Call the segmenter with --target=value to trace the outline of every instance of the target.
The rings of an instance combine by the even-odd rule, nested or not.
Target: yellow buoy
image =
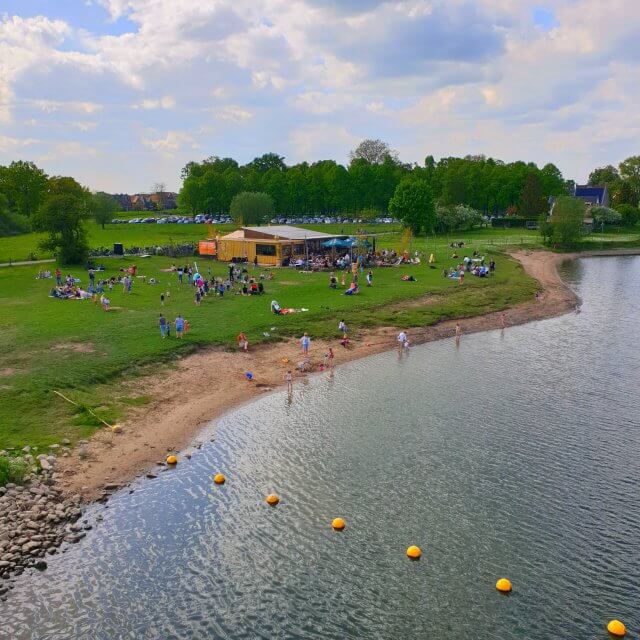
[[[279,502],[279,498],[276,494],[271,494],[267,496],[266,501],[269,505],[274,506],[278,504]]]
[[[341,518],[335,518],[332,522],[332,526],[334,530],[342,530],[344,529],[346,525],[345,521]]]
[[[221,473],[219,473],[214,476],[214,482],[217,484],[224,484],[226,480],[225,476]]]
[[[607,628],[609,633],[615,636],[621,637],[626,634],[626,628],[624,624],[620,621],[616,619],[609,621]]]
[[[511,592],[512,588],[511,581],[506,578],[502,578],[497,581],[496,585],[496,589],[501,592],[506,593]]]
[[[172,465],[173,465],[177,464],[178,460],[176,456],[174,455],[168,455],[166,459],[167,464]]]
[[[419,559],[421,556],[421,549],[417,546],[413,545],[408,547],[406,553],[409,558],[414,559]]]

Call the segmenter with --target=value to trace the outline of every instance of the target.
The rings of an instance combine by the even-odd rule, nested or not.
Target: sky
[[[359,0],[0,0],[0,165],[16,159],[32,160],[51,175],[71,175],[93,190],[134,193],[149,191],[158,181],[177,191],[184,164],[213,155],[236,158],[241,164],[270,151],[284,156],[288,164],[331,158],[346,164],[349,152],[364,138],[382,138],[406,161],[422,164],[426,155],[437,157],[483,154],[507,161],[522,160],[556,164],[567,178],[584,181],[594,167],[616,163],[640,152],[640,48],[638,42],[640,3],[636,0],[411,0],[390,2]]]

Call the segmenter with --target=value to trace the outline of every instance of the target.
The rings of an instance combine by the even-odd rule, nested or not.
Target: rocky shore
[[[66,496],[54,486],[58,476],[55,470],[57,459],[55,455],[42,454],[35,458],[27,452],[23,459],[29,466],[29,473],[22,484],[9,483],[0,489],[0,601],[5,598],[16,577],[27,570],[43,570],[47,568],[46,558],[64,549],[63,545],[76,543],[86,536],[86,531],[92,528],[86,520],[82,521],[82,501],[80,495]]]

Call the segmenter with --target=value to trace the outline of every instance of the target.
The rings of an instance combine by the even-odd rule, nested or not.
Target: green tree
[[[536,172],[530,172],[527,176],[526,180],[520,195],[519,210],[519,215],[526,218],[537,219],[542,212],[546,209],[546,205],[545,200],[542,194],[541,182]]]
[[[607,186],[610,188],[620,177],[618,170],[613,165],[608,165],[603,167],[597,168],[592,171],[589,176],[588,184],[592,186]]]
[[[557,198],[552,211],[550,223],[551,227],[550,234],[551,240],[556,244],[563,245],[567,245],[576,241],[581,235],[584,222],[585,208],[585,202],[575,197],[567,196],[562,196]]]
[[[35,230],[47,232],[49,236],[40,243],[41,248],[54,252],[61,264],[79,264],[86,260],[88,253],[88,246],[86,230],[83,223],[89,215],[89,205],[91,198],[89,191],[72,178],[56,176],[49,178],[47,190],[44,201],[34,216],[33,225]]]
[[[615,206],[626,204],[636,207],[638,206],[639,198],[637,193],[633,189],[631,183],[625,180],[619,180],[612,186],[611,193],[612,199]]]
[[[230,207],[230,212],[231,216],[236,223],[243,226],[252,225],[258,225],[264,222],[273,210],[273,202],[271,198],[267,193],[259,192],[241,192],[232,199]]]
[[[112,196],[103,192],[98,192],[92,196],[89,203],[90,213],[96,221],[104,229],[106,224],[112,219],[118,209],[118,207]]]
[[[389,203],[388,208],[392,215],[398,219],[416,235],[423,229],[427,232],[433,231],[435,227],[435,207],[431,190],[427,182],[423,180],[406,180],[399,183]]]
[[[616,206],[616,210],[620,213],[621,217],[621,225],[631,227],[636,225],[640,219],[640,209],[629,204],[622,204]]]
[[[619,172],[622,180],[629,183],[637,198],[640,193],[640,156],[631,156],[619,164]]]
[[[9,210],[23,216],[29,216],[37,212],[45,197],[48,186],[47,175],[32,162],[14,161],[0,173],[0,191],[3,192],[8,201]]]
[[[282,172],[286,170],[286,166],[284,162],[284,158],[275,153],[266,153],[261,156],[256,158],[247,166],[252,168],[261,173],[265,173],[272,169]]]

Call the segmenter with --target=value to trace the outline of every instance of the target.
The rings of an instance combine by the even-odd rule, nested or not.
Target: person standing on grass
[[[164,306],[165,300],[165,294],[163,293],[161,293],[160,298],[161,306]]]
[[[56,268],[55,273],[56,282],[57,286],[62,286],[62,282],[61,271],[59,268]]]
[[[92,268],[90,269],[89,270],[89,276],[90,284],[93,288],[93,286],[95,282],[95,272],[93,268]]]
[[[184,272],[182,267],[179,267],[177,271],[178,277],[179,285],[182,285],[183,283],[183,274]]]
[[[308,355],[309,351],[310,343],[310,339],[307,333],[305,332],[300,341],[302,348],[302,352],[304,355]]]
[[[369,270],[366,277],[367,285],[367,287],[371,287],[372,286],[373,276],[372,270]]]
[[[339,331],[342,332],[344,338],[346,339],[348,336],[348,328],[344,320],[340,320],[338,327]]]
[[[176,336],[178,339],[182,339],[183,335],[184,327],[184,319],[180,316],[182,315],[178,315],[175,321]]]
[[[237,343],[238,347],[246,352],[248,351],[248,346],[249,346],[247,338],[243,331],[237,337]]]
[[[166,337],[166,333],[167,325],[166,320],[163,314],[159,314],[159,318],[158,322],[160,330],[160,334],[163,339]]]

